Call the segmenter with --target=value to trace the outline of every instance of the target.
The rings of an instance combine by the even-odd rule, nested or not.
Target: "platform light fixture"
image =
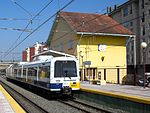
[[[145,81],[146,78],[145,73],[146,70],[145,69],[146,57],[145,59],[146,55],[146,51],[147,43],[146,42],[142,42],[141,45],[142,50],[143,48],[143,87],[145,88],[146,79]]]

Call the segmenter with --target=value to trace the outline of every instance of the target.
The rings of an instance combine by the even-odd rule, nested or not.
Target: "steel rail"
[[[72,99],[71,101],[77,103],[88,107],[94,109],[98,111],[100,111],[104,113],[113,113],[111,112],[98,107],[93,106],[89,104],[87,104],[83,102]]]
[[[9,86],[9,85],[6,84],[1,81],[2,82],[0,82],[4,89],[14,98],[17,103],[19,103],[19,105],[28,113],[32,113],[30,112],[35,113],[50,113],[44,109],[43,108],[32,101],[17,91]]]
[[[62,101],[64,100],[58,99],[57,101],[66,105],[70,106],[79,110],[86,113],[94,113],[92,112],[97,113],[112,113],[112,112],[105,110],[101,108],[96,107],[85,103],[70,99],[68,100]]]

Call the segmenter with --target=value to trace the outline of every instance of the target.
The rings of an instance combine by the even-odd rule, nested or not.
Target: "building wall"
[[[59,18],[55,24],[55,28],[54,25],[52,30],[55,30],[49,38],[51,38],[50,46],[50,50],[51,49],[58,51],[61,51],[65,53],[71,54],[77,56],[77,58],[79,62],[80,70],[83,71],[83,62],[87,61],[91,61],[91,63],[90,67],[86,66],[85,72],[85,76],[88,80],[88,73],[90,73],[90,79],[98,79],[98,76],[99,68],[114,68],[115,72],[117,72],[115,68],[126,68],[126,46],[125,48],[126,41],[126,37],[104,36],[99,36],[89,35],[89,36],[82,34],[84,35],[76,35],[76,33],[72,31],[72,30],[65,21],[61,18]],[[113,73],[112,75],[107,76],[107,82],[114,81],[114,83],[117,83],[117,78],[116,80],[117,73]],[[105,51],[98,51],[98,44],[105,45],[106,49]],[[120,74],[120,84],[122,80],[122,79],[126,74],[126,69],[125,69],[123,74]],[[81,77],[82,81],[83,79],[86,80],[83,77],[83,72],[81,72]],[[69,41],[72,40],[72,46],[69,46]],[[104,79],[104,75],[102,70],[101,75],[102,73],[102,79]],[[104,57],[104,61],[102,61],[102,57]],[[83,57],[80,56],[83,55]],[[90,70],[89,72],[87,71]],[[109,70],[108,73],[109,75]]]
[[[94,76],[95,79],[98,79],[98,74],[100,71],[101,75],[101,79],[104,80],[104,69],[106,69],[107,76],[106,78],[106,82],[117,83],[117,68],[123,68],[120,73],[120,80],[119,78],[120,83],[122,83],[122,79],[126,76],[126,45],[125,47],[126,41],[126,37],[105,36],[85,36],[83,35],[81,39],[79,38],[81,37],[80,35],[77,37],[81,40],[79,41],[77,49],[78,57],[81,70],[82,68],[90,68],[96,70],[95,74],[96,75],[92,75],[92,71],[90,71],[90,79],[93,79],[93,77]],[[83,62],[87,62],[85,61],[91,61],[91,63],[90,67],[87,65],[83,67]],[[100,51],[98,50],[98,46],[99,44],[103,46],[102,47],[104,46],[104,50]],[[88,69],[86,75],[84,75],[88,80],[89,78],[88,73]],[[102,57],[104,57],[104,59],[102,62]],[[83,76],[83,72],[82,75]]]
[[[33,59],[34,54],[35,56],[35,47],[30,47],[30,60],[28,61],[32,61]]]
[[[27,53],[28,52],[24,51],[22,53],[22,61],[27,61]]]
[[[126,21],[130,21],[123,24],[123,25],[134,33],[135,33],[136,37],[136,55],[137,53],[136,59],[137,59],[136,63],[139,64],[143,64],[143,50],[142,50],[140,45],[142,41],[146,41],[146,42],[149,46],[150,40],[150,1],[148,0],[129,0],[129,1],[123,4],[117,8],[117,11],[114,10],[110,13],[109,14],[112,18],[121,23],[124,23]],[[128,63],[129,65],[133,65],[134,61],[133,56],[134,58],[134,53],[132,52],[133,50],[133,45],[134,47],[133,41],[131,41],[128,47],[128,53],[127,51],[128,57]],[[147,48],[146,53],[147,54],[146,59],[146,63],[150,63],[150,58],[148,57],[150,54],[149,54],[150,49]],[[128,13],[125,17],[124,15],[123,17],[124,13],[123,11],[126,7],[128,9]],[[130,13],[131,7],[132,9],[132,13]],[[121,14],[122,16],[118,16],[118,14]],[[143,20],[144,18],[144,22]]]
[[[33,47],[29,47],[24,51],[22,53],[22,61],[28,61],[29,62],[33,60],[33,56],[37,54],[46,50],[47,50],[47,47],[43,44],[41,44],[37,42]]]
[[[50,49],[51,49],[67,53],[74,55],[76,55],[76,46],[78,41],[74,31],[72,31],[70,27],[67,25],[66,21],[65,21],[61,18],[60,18],[57,23],[56,27],[56,31],[54,31],[54,33],[52,37],[52,39],[50,45]],[[72,48],[71,46],[70,42],[71,43],[72,41]],[[70,47],[68,47],[69,45],[70,43]]]
[[[126,49],[125,45],[126,41],[126,37],[121,37],[103,36],[94,36],[90,37],[85,36],[84,38],[84,35],[80,41],[80,44],[78,48],[78,54],[82,54],[83,56],[83,61],[91,61],[91,67],[111,68],[115,68],[119,66],[120,67],[126,67]],[[106,47],[104,51],[98,51],[98,44],[103,45]],[[104,57],[104,60],[102,61],[101,57]],[[80,67],[81,65],[81,58],[80,59]],[[81,57],[81,55],[77,55],[79,56]]]

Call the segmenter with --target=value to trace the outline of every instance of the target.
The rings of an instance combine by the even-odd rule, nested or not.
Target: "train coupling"
[[[71,90],[73,90],[68,86],[64,86],[62,89],[62,93],[65,94],[69,94],[70,95],[71,94]]]

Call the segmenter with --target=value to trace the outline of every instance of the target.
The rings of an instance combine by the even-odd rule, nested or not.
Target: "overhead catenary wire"
[[[13,49],[12,48],[12,47],[15,43],[16,45],[16,43],[19,39],[23,33],[24,32],[22,32],[18,39],[14,42],[14,44],[7,50]],[[58,3],[59,3],[59,0],[58,1]],[[61,4],[58,4],[59,5]],[[61,6],[59,6],[59,7],[60,7]],[[43,7],[43,9],[44,9],[44,8]],[[102,9],[102,11],[103,11],[103,10]],[[31,21],[32,23],[32,20]],[[29,24],[30,24],[30,23],[29,22]],[[8,51],[8,52],[9,52],[10,51]]]
[[[40,28],[51,19],[55,16],[62,10],[69,6],[69,5],[75,1],[76,0],[72,0],[66,4],[60,9],[55,13],[47,19],[35,29],[21,41],[13,48],[4,56],[4,58],[12,51],[16,48],[22,43],[30,36]]]
[[[19,59],[21,54],[21,52],[11,52],[10,54],[10,58],[13,60],[8,59],[10,60],[3,60],[2,55],[3,57],[3,54],[7,53],[3,51],[0,51],[0,56],[1,54],[0,60],[1,62],[6,61],[17,61],[13,59],[15,58]]]
[[[119,25],[125,23],[132,21],[130,20],[131,21],[122,22],[124,23],[117,24],[113,26],[111,26],[111,28]],[[140,18],[144,15],[137,17],[138,20],[138,18]],[[135,18],[133,19],[131,20],[134,20],[135,19],[137,18]],[[105,27],[104,29],[106,29]],[[108,27],[107,29],[109,29]],[[96,32],[96,31],[95,30],[95,32]],[[67,34],[68,34],[68,33],[67,32]]]
[[[135,20],[143,18],[144,16],[147,16],[147,13],[145,13],[144,15],[141,15],[126,21],[127,21],[119,23],[109,27],[103,28],[103,29],[99,29],[99,30],[95,31],[95,33],[100,30],[106,30],[106,29],[109,29],[114,27],[117,27],[119,25],[125,24]],[[115,46],[122,46],[125,43],[119,44]],[[98,51],[97,50],[90,50],[88,52]],[[106,49],[110,49],[115,47],[110,47]],[[140,38],[139,38],[138,39],[136,38],[136,41],[140,40]],[[71,41],[76,41],[77,40],[80,41],[80,39],[79,40],[77,39]],[[63,37],[59,37],[62,38],[66,36],[64,34]],[[75,29],[72,30],[72,32],[75,31]],[[94,35],[94,33],[90,35]],[[67,44],[67,42],[63,44]],[[75,49],[74,49],[74,52],[75,52]],[[66,35],[70,33],[68,33]],[[85,34],[84,36],[86,36]],[[146,36],[144,36],[146,38]],[[89,36],[89,35],[86,35]],[[83,37],[83,36],[82,36]],[[80,38],[81,38],[81,37]]]
[[[37,14],[28,22],[28,23],[24,29],[27,29],[30,24],[31,24],[34,19],[35,21],[35,18],[43,12],[54,0],[49,1]],[[14,48],[13,47],[21,37],[24,32],[23,30],[21,33],[11,46],[10,46],[7,51],[9,54],[10,49]],[[4,54],[4,56],[5,56],[5,55]]]
[[[23,20],[28,21],[26,20],[30,20],[32,19],[22,18],[18,19],[20,18],[0,18],[0,20],[2,20],[6,21],[4,20],[9,21],[18,21]],[[35,19],[38,20],[40,19]]]
[[[142,18],[142,17],[147,15],[147,13],[143,14],[145,15],[141,15],[131,19],[124,22],[118,23],[114,25],[107,27],[106,27],[102,29],[98,29],[97,31],[93,32],[94,33],[90,35],[95,35],[93,34],[99,31],[103,31],[111,28],[116,27],[120,25],[124,24],[137,19]],[[77,28],[82,26],[82,24],[80,24],[80,25],[71,30],[71,31],[64,34],[58,38],[54,40],[51,40],[51,42],[54,42],[62,38],[63,38],[69,34],[75,31]],[[84,24],[96,19],[104,15],[102,14],[92,19],[85,22],[84,23]],[[74,41],[79,40],[77,39],[73,40],[71,41]],[[89,35],[90,34],[86,35],[89,36]],[[84,36],[86,36],[85,34]],[[66,43],[67,43],[67,42],[66,41]]]
[[[124,22],[118,23],[114,25],[107,27],[106,27],[102,29],[98,29],[97,31],[93,32],[93,34],[99,31],[102,31],[113,28],[113,27],[117,27],[118,26],[129,22],[140,18],[144,16],[142,15],[143,16],[138,16],[129,20],[128,20]],[[80,25],[71,30],[71,31],[64,34],[58,38],[52,41],[53,42],[54,42],[62,38],[70,33],[74,32],[78,27],[82,27],[83,26],[82,22]],[[105,15],[103,14],[100,15],[90,20],[84,22],[84,24],[89,23],[89,22],[101,17],[101,16]],[[146,14],[145,13],[145,15],[146,15]],[[91,33],[91,35],[92,35],[92,34]],[[88,36],[89,36],[89,35],[88,34]]]
[[[83,23],[81,23],[78,27],[77,25],[74,29],[70,29],[72,30],[64,34],[58,38],[52,41],[56,41],[60,39],[73,32],[79,27],[82,27],[83,25]],[[92,19],[85,21],[84,24],[88,23],[96,19],[101,17],[102,16],[108,14],[106,13],[100,15],[96,17],[95,17]],[[108,8],[104,8],[104,9],[96,11],[96,14],[100,13],[101,12],[102,12]],[[116,4],[122,4],[120,2]],[[79,17],[74,17],[77,18]],[[124,23],[126,23],[125,21]],[[95,32],[97,32],[96,30]],[[109,5],[109,7],[110,7],[110,6]],[[142,14],[142,16],[143,16],[143,15]],[[68,15],[68,17],[69,17],[69,16]],[[99,31],[99,30],[98,29],[98,31]]]
[[[15,4],[25,12],[32,17],[32,14],[26,9],[21,5],[16,2],[15,0],[10,0]]]
[[[6,28],[2,27],[4,28],[0,28],[0,30],[11,30],[22,31],[27,32],[31,32],[31,29],[26,29],[14,28]]]

